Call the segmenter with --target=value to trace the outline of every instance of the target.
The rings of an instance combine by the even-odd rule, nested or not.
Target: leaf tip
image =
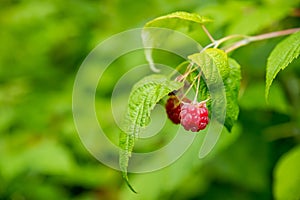
[[[125,181],[127,185],[130,189],[130,190],[136,194],[138,194],[138,193],[129,182],[129,180],[127,174],[123,174],[123,178]]]
[[[270,88],[272,84],[273,80],[268,78],[267,76],[266,78],[265,93],[265,100],[268,105],[269,100],[269,96]]]

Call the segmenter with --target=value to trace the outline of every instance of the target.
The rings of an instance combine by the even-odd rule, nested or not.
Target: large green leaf
[[[120,134],[119,140],[120,152],[120,156],[119,160],[120,168],[123,172],[123,176],[129,187],[135,192],[131,186],[128,181],[127,173],[127,169],[129,161],[129,158],[133,149],[135,140],[137,139],[142,129],[146,127],[150,120],[150,114],[157,102],[169,93],[182,87],[182,83],[170,80],[166,77],[162,75],[151,75],[144,78],[138,82],[134,85],[130,94],[129,99],[127,112],[124,121],[123,130]]]
[[[276,167],[274,172],[275,180],[273,187],[273,190],[275,198],[279,200],[296,200],[300,199],[300,192],[299,188],[300,182],[300,146],[294,148],[280,159]]]
[[[161,27],[173,29],[177,29],[183,27],[190,27],[191,23],[193,23],[204,24],[213,21],[209,18],[205,17],[199,15],[195,13],[191,13],[180,11],[178,12],[176,12],[166,15],[156,18],[153,20],[146,23],[145,27]]]
[[[220,107],[221,105],[226,105],[226,112],[224,125],[230,132],[234,123],[237,119],[239,111],[238,102],[238,94],[240,85],[241,73],[239,64],[233,59],[228,59],[227,54],[221,50],[217,49],[208,49],[202,52],[194,54],[188,57],[190,60],[195,63],[199,66],[202,72],[205,77],[205,81],[208,88],[201,85],[201,90],[202,95],[208,97],[214,88],[218,88],[224,86],[225,91],[225,95],[220,94],[216,94],[215,97],[217,99],[212,99],[213,102],[217,102],[214,106],[219,106],[216,110],[221,112],[217,117],[220,122],[223,123],[223,119],[221,115],[225,109]]]
[[[285,39],[276,46],[271,53],[268,59],[266,73],[266,81],[265,98],[267,99],[269,94],[269,90],[272,83],[275,78],[279,72],[279,71],[284,69],[295,59],[299,56],[300,52],[300,31],[298,32],[293,34]]]

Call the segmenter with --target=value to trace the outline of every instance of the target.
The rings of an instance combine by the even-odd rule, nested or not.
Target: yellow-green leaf
[[[209,18],[205,17],[199,15],[195,13],[191,13],[180,11],[173,13],[156,18],[153,20],[146,23],[145,27],[161,27],[173,29],[177,29],[181,27],[188,27],[192,24],[191,23],[203,24],[213,21]]]

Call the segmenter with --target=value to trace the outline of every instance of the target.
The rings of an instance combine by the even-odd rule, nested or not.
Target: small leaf
[[[274,173],[275,179],[273,187],[273,190],[275,198],[279,200],[296,200],[300,199],[300,192],[299,188],[300,182],[300,146],[298,146],[290,151],[280,159],[276,166]]]
[[[159,69],[156,68],[152,57],[152,48],[159,48],[163,43],[168,51],[172,51],[172,49],[177,49],[175,52],[179,53],[178,49],[181,49],[182,55],[184,54],[189,55],[203,48],[196,42],[191,40],[188,36],[180,34],[173,30],[180,30],[184,32],[191,32],[199,29],[200,25],[213,21],[209,18],[205,17],[199,15],[195,13],[191,13],[185,12],[180,11],[159,17],[153,20],[146,23],[143,29],[142,34],[143,43],[145,48],[145,54],[146,58],[149,63],[151,70],[155,72],[159,72]]]
[[[220,76],[221,76],[223,80],[227,78],[229,73],[229,69],[228,60],[227,54],[223,51],[218,49],[207,49],[205,51],[191,55],[188,57],[192,62],[197,64],[201,69],[205,77],[208,82],[207,84],[216,84]]]
[[[133,87],[129,97],[128,106],[127,112],[124,121],[123,130],[120,134],[119,138],[120,154],[119,160],[120,168],[123,173],[123,177],[130,188],[134,193],[135,191],[129,183],[127,173],[127,169],[130,155],[133,150],[135,140],[137,139],[142,129],[146,127],[149,123],[151,110],[153,109],[157,102],[173,90],[177,90],[182,87],[182,83],[181,83],[167,79],[164,75],[150,75],[137,82]]]
[[[190,27],[191,23],[193,23],[204,24],[213,21],[209,18],[205,17],[199,15],[195,13],[191,13],[180,11],[179,12],[175,12],[164,16],[159,17],[147,23],[146,23],[145,27],[163,27],[173,29],[177,29],[183,27]]]
[[[223,51],[219,49],[215,49],[211,48],[206,50],[205,49],[205,53],[209,55],[213,60],[215,64],[218,68],[219,71],[222,78],[222,79],[226,79],[227,78],[229,74],[229,70],[228,59],[227,54]]]
[[[299,56],[300,52],[300,31],[298,32],[293,34],[282,41],[274,48],[270,55],[268,59],[266,71],[266,81],[265,96],[266,100],[268,99],[269,91],[273,81],[279,72],[279,71],[284,69],[295,59]]]
[[[221,50],[217,49],[208,49],[202,52],[194,54],[188,57],[190,60],[200,66],[202,72],[205,78],[206,85],[208,88],[201,84],[200,86],[201,94],[207,98],[211,92],[213,92],[214,88],[218,88],[224,86],[225,91],[225,95],[219,94],[215,94],[215,99],[211,99],[215,102],[214,106],[217,106],[216,110],[221,112],[217,117],[219,122],[223,124],[222,115],[225,111],[225,109],[221,107],[226,105],[226,112],[224,125],[230,132],[234,123],[237,119],[239,111],[238,102],[238,94],[240,85],[241,73],[239,64],[233,59],[228,59],[227,54]],[[207,89],[210,88],[210,91]]]

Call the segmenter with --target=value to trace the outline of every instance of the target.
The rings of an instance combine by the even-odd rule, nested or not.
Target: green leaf
[[[129,158],[133,149],[135,140],[137,139],[142,129],[146,127],[149,124],[151,111],[159,100],[161,99],[173,90],[177,90],[184,85],[181,83],[170,80],[166,77],[162,75],[158,75],[154,74],[156,75],[151,75],[144,78],[135,84],[133,87],[129,97],[128,106],[127,112],[124,120],[123,131],[121,132],[119,137],[120,155],[119,161],[120,167],[123,173],[123,177],[131,190],[135,192],[131,185],[129,183],[127,175],[127,169],[129,161]]]
[[[212,90],[215,88],[222,87],[222,81],[224,86],[225,91],[225,95],[216,94],[215,99],[211,99],[216,102],[219,102],[215,106],[220,106],[215,110],[223,112],[224,108],[219,107],[225,105],[224,101],[226,101],[226,111],[225,120],[224,125],[230,132],[234,123],[237,119],[239,111],[238,102],[238,94],[240,85],[241,73],[239,64],[233,59],[228,59],[227,55],[224,51],[217,49],[208,49],[202,52],[194,54],[188,57],[190,60],[200,66],[202,72],[205,78],[206,85]],[[200,87],[203,96],[208,97],[210,92],[207,87],[204,87],[202,83]],[[222,122],[222,118],[221,114],[217,117],[221,124]]]
[[[224,83],[226,92],[226,112],[225,125],[228,130],[231,131],[231,129],[238,117],[239,112],[238,97],[240,87],[241,73],[240,66],[234,59],[230,58],[228,59],[230,70],[229,76],[225,79]]]
[[[295,59],[299,56],[300,52],[300,31],[298,32],[293,34],[282,41],[274,48],[270,55],[268,59],[266,71],[266,81],[265,96],[266,100],[268,99],[269,91],[273,81],[279,72],[279,71],[284,69]]]
[[[163,27],[173,29],[177,29],[183,27],[190,27],[191,25],[191,23],[203,24],[213,21],[209,18],[205,17],[199,15],[195,13],[191,13],[180,11],[179,12],[175,12],[170,14],[159,17],[153,20],[146,23],[145,27]]]
[[[274,195],[276,199],[281,200],[296,200],[300,199],[300,192],[299,188],[300,182],[300,146],[297,147],[293,149],[281,158],[278,162],[274,172],[275,179],[273,187]]]
[[[143,29],[142,34],[143,43],[145,48],[145,54],[146,58],[149,63],[151,69],[155,72],[159,72],[159,69],[156,68],[152,57],[152,48],[158,48],[165,47],[169,51],[175,50],[175,52],[182,52],[181,56],[185,54],[186,56],[198,51],[198,50],[203,48],[199,44],[186,35],[180,34],[176,30],[181,31],[186,33],[190,33],[194,31],[198,31],[201,25],[213,21],[209,18],[205,17],[199,15],[195,13],[191,13],[185,12],[180,11],[159,17],[153,20],[146,23]]]
[[[197,64],[201,69],[205,77],[208,82],[207,84],[216,84],[220,76],[221,76],[224,81],[228,76],[229,74],[229,70],[228,59],[227,55],[224,51],[217,49],[206,49],[205,51],[191,55],[188,57],[192,62]]]

